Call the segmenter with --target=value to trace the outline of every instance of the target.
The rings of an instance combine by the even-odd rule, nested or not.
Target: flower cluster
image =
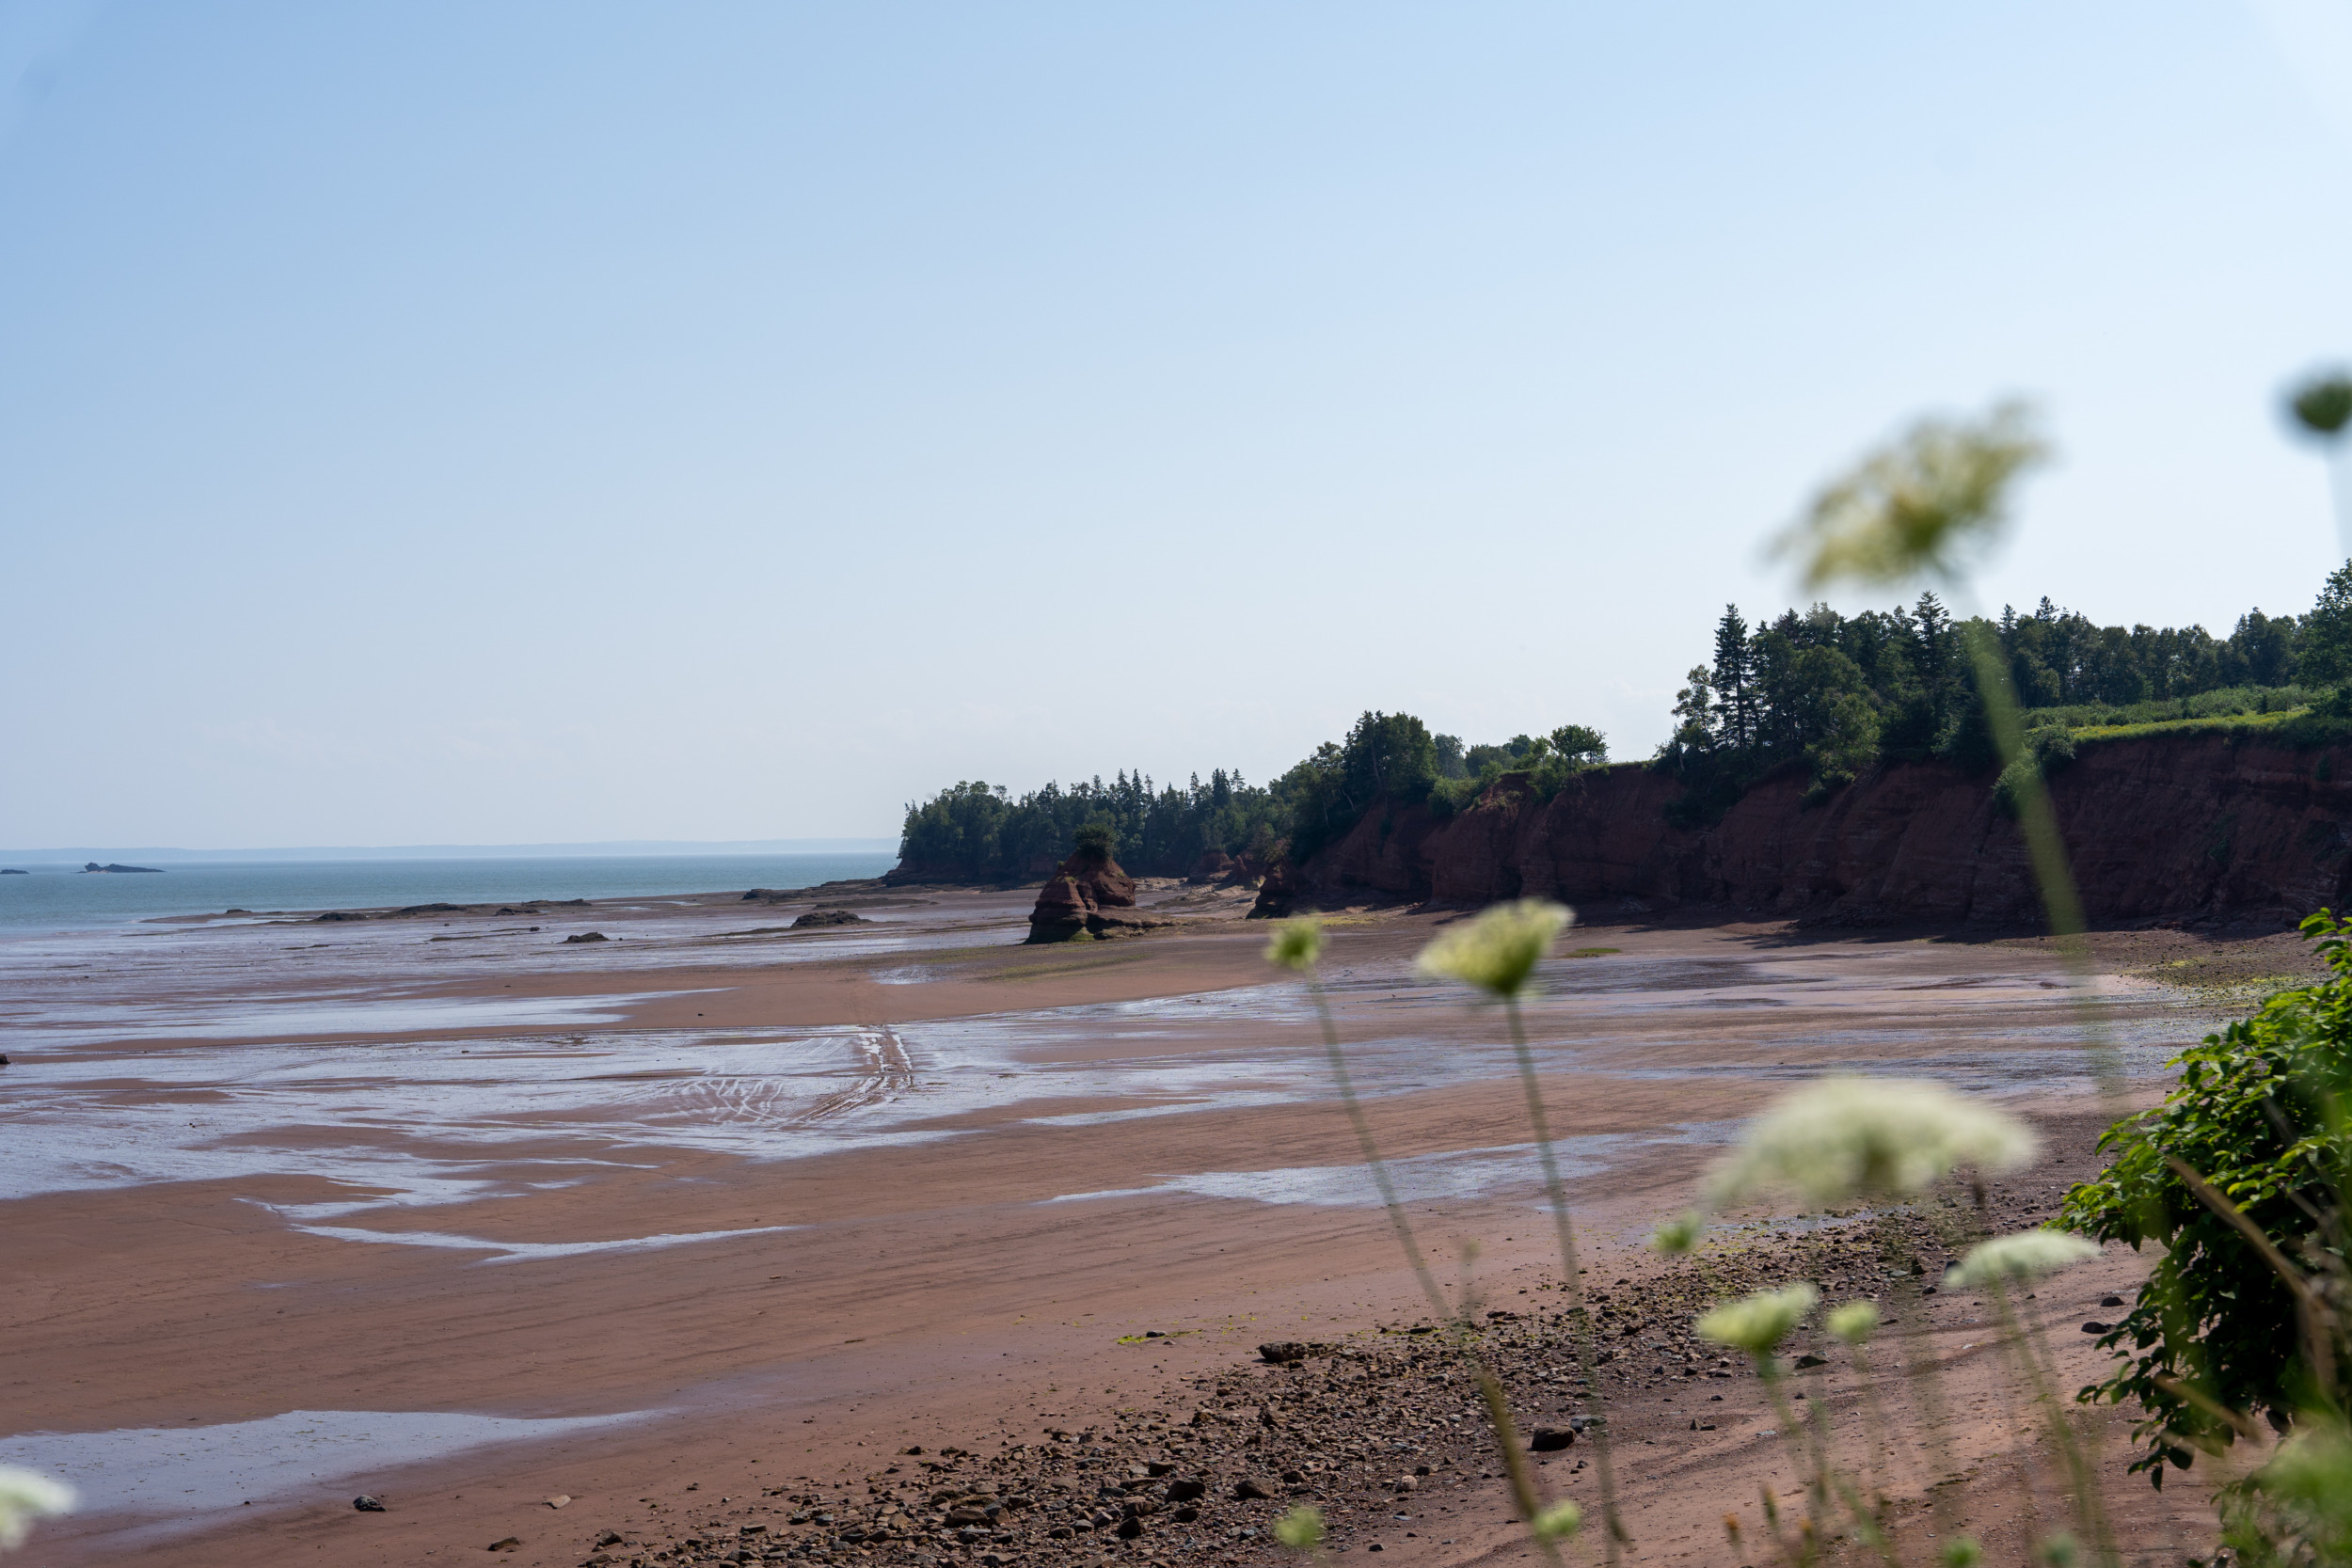
[[[1542,899],[1527,899],[1490,908],[1472,921],[1447,930],[1422,950],[1417,967],[1425,974],[1460,981],[1499,999],[1514,999],[1529,988],[1535,967],[1574,918],[1572,910]]]
[[[0,1550],[11,1550],[23,1544],[33,1519],[68,1513],[76,1502],[73,1489],[33,1471],[0,1465]]]
[[[1818,1306],[1819,1294],[1814,1286],[1803,1282],[1777,1290],[1762,1291],[1708,1312],[1696,1322],[1696,1333],[1712,1342],[1743,1350],[1762,1360]]]
[[[1861,1196],[1903,1197],[1917,1194],[1961,1166],[2005,1173],[2032,1162],[2038,1141],[2024,1122],[1997,1109],[1929,1082],[1831,1078],[1783,1099],[1753,1126],[1738,1152],[1713,1174],[1708,1190],[1710,1202],[1719,1207],[1771,1189],[1792,1189],[1812,1204],[1829,1204]]]

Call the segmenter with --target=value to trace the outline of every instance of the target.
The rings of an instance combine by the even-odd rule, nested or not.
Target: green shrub
[[[2133,1309],[2098,1342],[2125,1358],[2107,1381],[2082,1390],[2081,1399],[2138,1403],[2146,1417],[2133,1430],[2145,1450],[2132,1466],[2160,1485],[2165,1464],[2186,1469],[2197,1451],[2218,1454],[2240,1433],[2215,1407],[2283,1425],[2330,1392],[2316,1386],[2294,1291],[2245,1238],[2201,1201],[2169,1161],[2180,1161],[2229,1198],[2288,1259],[2325,1282],[2344,1278],[2345,1241],[2336,1216],[2352,1138],[2344,1115],[2352,1068],[2352,924],[2323,911],[2302,924],[2332,973],[2324,982],[2274,995],[2259,1011],[2182,1054],[2180,1085],[2159,1107],[2115,1124],[2100,1142],[2115,1158],[2104,1175],[2069,1192],[2060,1223],[2093,1237],[2163,1247]]]

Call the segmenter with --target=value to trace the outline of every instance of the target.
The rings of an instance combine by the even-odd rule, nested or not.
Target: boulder
[[[1135,881],[1106,854],[1081,849],[1063,862],[1044,883],[1031,915],[1029,942],[1041,943],[1134,934],[1172,923],[1146,918],[1136,912]]]
[[[1247,916],[1252,919],[1285,918],[1291,913],[1298,895],[1298,879],[1296,871],[1287,859],[1276,861],[1263,874],[1255,902]]]

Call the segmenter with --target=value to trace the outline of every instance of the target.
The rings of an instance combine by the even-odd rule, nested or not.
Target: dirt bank
[[[1576,778],[1548,803],[1532,798],[1523,775],[1505,776],[1473,807],[1439,823],[1422,806],[1375,808],[1342,839],[1295,868],[1295,884],[1309,900],[1371,893],[1462,906],[1538,894],[1595,909],[1714,909],[1857,926],[1898,924],[2029,926],[2040,920],[2040,902],[2018,828],[1994,803],[1993,779],[1935,762],[1887,765],[1817,800],[1797,772],[1765,780],[1708,827],[1675,827],[1666,810],[1682,791],[1670,777],[1630,765]],[[2170,737],[2089,745],[2051,779],[2051,792],[2088,916],[2097,924],[2190,920],[2279,926],[2345,900],[2352,863],[2352,758],[2332,748],[2298,750],[2244,740]]]

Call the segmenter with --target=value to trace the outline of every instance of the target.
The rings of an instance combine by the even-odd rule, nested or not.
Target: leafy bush
[[[2352,924],[2323,910],[2301,927],[2332,972],[2327,981],[2274,995],[2254,1017],[2235,1022],[2179,1057],[2180,1085],[2159,1107],[2114,1125],[2100,1142],[2115,1158],[2102,1177],[2072,1189],[2061,1223],[2094,1237],[2164,1247],[2132,1310],[2098,1342],[2125,1357],[2116,1373],[2080,1397],[2138,1403],[2147,1414],[2133,1432],[2146,1450],[2132,1465],[2160,1485],[2165,1463],[2186,1469],[2197,1451],[2218,1454],[2240,1432],[2221,1412],[2264,1416],[2279,1426],[2320,1402],[2295,1291],[2248,1240],[2199,1198],[2173,1161],[2209,1181],[2288,1259],[2322,1280],[2343,1280],[2347,1245],[2337,1214],[2352,1134],[2344,1115],[2352,1068]]]

